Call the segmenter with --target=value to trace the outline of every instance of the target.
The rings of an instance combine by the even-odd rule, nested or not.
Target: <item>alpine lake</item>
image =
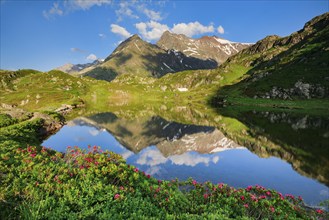
[[[64,153],[68,146],[78,146],[88,151],[88,147],[100,146],[102,150],[109,150],[119,154],[130,164],[159,179],[169,180],[174,179],[185,180],[190,177],[199,182],[210,181],[214,183],[225,183],[231,186],[244,188],[250,185],[259,185],[276,190],[284,194],[290,193],[296,196],[301,196],[308,205],[317,206],[322,201],[329,199],[329,117],[326,112],[305,112],[283,109],[254,109],[246,107],[226,107],[214,109],[203,106],[188,106],[144,105],[135,106],[128,103],[121,103],[117,105],[109,106],[107,110],[100,111],[81,109],[76,111],[68,117],[66,125],[56,133],[44,140],[42,146],[48,147]]]

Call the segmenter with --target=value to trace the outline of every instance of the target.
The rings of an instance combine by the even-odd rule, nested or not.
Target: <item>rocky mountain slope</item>
[[[93,69],[95,67],[103,62],[103,60],[102,59],[98,59],[90,63],[82,64],[73,64],[69,63],[65,64],[62,66],[56,68],[56,70],[59,70],[63,72],[72,74],[73,73],[80,73],[80,74],[91,68]]]
[[[246,69],[244,73],[239,75],[238,81],[233,85],[220,88],[218,94],[224,95],[235,94],[245,95],[255,98],[278,99],[287,99],[291,100],[298,99],[323,98],[329,98],[329,12],[311,19],[302,29],[286,37],[280,37],[275,35],[266,37],[250,47],[231,57],[228,60],[220,69],[221,72],[230,72],[233,66],[240,66]]]
[[[131,74],[141,76],[147,76],[160,77],[166,74],[185,70],[206,69],[211,69],[217,67],[217,62],[213,60],[204,60],[193,57],[189,57],[182,53],[172,50],[165,50],[155,45],[145,42],[137,35],[133,35],[118,46],[111,55],[107,57],[103,63],[95,68],[85,73],[84,75],[99,79],[107,80],[109,81],[113,80],[116,76],[124,74]]]
[[[158,46],[166,50],[172,50],[179,51],[190,57],[195,57],[204,60],[210,59],[214,60],[219,64],[221,64],[227,60],[227,58],[252,45],[251,43],[241,43],[233,42],[214,36],[205,36],[201,38],[197,39],[190,38],[182,34],[176,34],[166,31],[157,43]]]

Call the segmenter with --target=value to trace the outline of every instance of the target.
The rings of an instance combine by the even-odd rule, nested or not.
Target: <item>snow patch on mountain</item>
[[[193,39],[181,34],[176,34],[166,31],[157,43],[158,46],[164,49],[169,50],[173,49],[181,52],[185,54],[186,56],[193,57],[204,60],[212,60],[216,61],[218,65],[224,62],[229,57],[248,47],[253,44],[247,43],[243,43],[235,42],[224,39],[214,36],[205,36],[198,39]]]

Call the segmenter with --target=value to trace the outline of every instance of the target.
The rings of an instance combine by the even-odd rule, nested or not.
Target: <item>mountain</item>
[[[92,68],[102,63],[105,60],[99,59],[96,60],[90,63],[82,64],[70,64],[72,63],[65,64],[62,66],[56,68],[56,70],[59,70],[66,73],[82,73],[90,68]]]
[[[67,72],[74,72],[78,70],[80,74],[98,79],[110,81],[121,75],[126,74],[145,77],[150,76],[158,78],[170,73],[174,73],[186,70],[213,69],[226,60],[230,56],[251,45],[252,44],[248,44],[231,42],[217,37],[203,37],[199,39],[192,39],[182,35],[177,35],[166,31],[156,45],[144,41],[137,35],[132,36],[123,42],[101,63],[84,66],[79,65],[73,66],[63,66],[60,70]]]
[[[119,75],[126,74],[131,74],[141,76],[147,76],[160,77],[168,73],[172,73],[185,70],[206,69],[217,68],[217,62],[213,60],[207,59],[205,60],[193,57],[189,57],[182,53],[172,50],[165,50],[153,44],[144,41],[137,35],[133,35],[118,46],[111,55],[106,58],[104,62],[93,69],[85,73],[84,75],[99,79],[111,81]]]
[[[190,57],[195,57],[204,60],[210,59],[214,60],[219,64],[221,64],[227,60],[227,58],[252,45],[253,44],[247,43],[241,43],[233,42],[214,36],[205,36],[201,38],[197,39],[190,38],[182,34],[175,34],[167,31],[163,33],[163,34],[157,44],[161,48],[167,50],[172,50],[179,51]]]
[[[98,114],[86,117],[81,117],[69,123],[74,124],[88,124],[100,129],[105,129],[111,133],[115,137],[117,141],[128,149],[136,153],[150,146],[155,145],[162,153],[166,157],[173,155],[179,155],[191,151],[195,151],[201,153],[212,153],[231,149],[240,148],[240,146],[228,138],[220,131],[214,127],[194,125],[185,124],[168,121],[158,116],[154,116],[150,118],[139,118],[134,120],[130,120],[119,118],[115,115],[111,113],[100,113]]]
[[[290,100],[320,98],[329,99],[329,12],[312,19],[300,30],[285,37],[280,37],[275,35],[269,36],[259,41],[255,44],[231,57],[217,71],[221,74],[236,75],[232,84],[219,88],[217,99],[225,97],[232,100],[233,96],[271,99],[281,99]],[[239,73],[235,70],[237,67],[244,70]]]

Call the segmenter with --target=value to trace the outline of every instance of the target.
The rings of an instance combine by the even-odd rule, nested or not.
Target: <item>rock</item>
[[[178,91],[183,92],[187,92],[189,90],[186,88],[177,88]]]
[[[1,103],[1,107],[5,109],[12,109],[16,107],[18,106],[16,105],[8,105],[10,104]]]
[[[300,80],[296,82],[292,88],[286,88],[284,89],[279,87],[273,86],[271,90],[263,95],[259,95],[260,98],[268,98],[266,99],[272,98],[281,99],[288,100],[286,99],[292,100],[292,97],[303,98],[309,99],[312,98],[323,98],[327,96],[329,96],[329,92],[327,88],[321,86],[308,83],[304,83]]]
[[[167,106],[163,105],[161,105],[160,109],[164,111],[168,110],[167,109]]]
[[[41,129],[39,130],[39,134],[44,137],[46,137],[56,132],[65,125],[65,121],[64,117],[60,117],[60,120],[56,120],[47,114],[36,112],[34,114],[33,112],[33,116],[31,119],[37,118],[41,118],[43,121],[43,125]]]
[[[63,115],[65,115],[72,111],[75,107],[76,109],[76,106],[68,105],[64,104],[59,108],[54,111]]]
[[[263,78],[272,74],[273,73],[268,72],[264,72],[262,73],[254,73],[251,80],[253,82],[255,82]]]
[[[295,90],[297,94],[298,95],[306,97],[308,100],[310,97],[310,84],[306,83],[301,83],[303,82],[299,81],[297,82],[296,82],[294,86],[295,86],[296,90]]]
[[[250,54],[259,53],[267,50],[273,47],[273,46],[280,38],[280,37],[276,35],[271,35],[273,36],[268,36],[263,39],[259,41],[255,44],[251,46],[248,50],[248,51]]]
[[[166,91],[167,90],[167,86],[162,86],[160,87],[162,91]]]

